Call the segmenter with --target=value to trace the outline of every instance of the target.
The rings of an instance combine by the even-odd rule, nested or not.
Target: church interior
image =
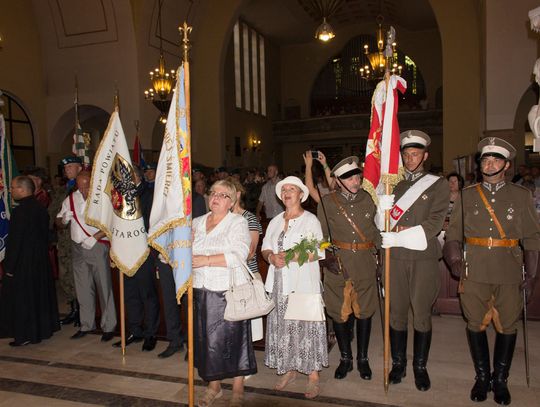
[[[75,94],[80,125],[89,136],[89,151],[95,153],[114,107],[114,96],[118,95],[121,120],[130,149],[138,135],[146,161],[158,161],[171,94],[156,88],[153,82],[161,63],[171,77],[182,62],[182,35],[178,28],[186,22],[191,28],[188,51],[191,73],[191,150],[193,166],[209,171],[219,167],[241,171],[276,164],[284,174],[303,173],[303,151],[322,150],[331,164],[353,154],[363,159],[370,126],[372,94],[378,81],[365,73],[371,62],[365,47],[376,48],[378,22],[386,30],[392,25],[396,33],[396,68],[407,81],[407,90],[399,99],[399,129],[419,129],[429,134],[432,142],[426,168],[437,174],[473,170],[478,140],[492,136],[509,141],[518,150],[510,171],[512,176],[519,166],[540,166],[540,156],[534,150],[536,140],[527,117],[532,106],[539,104],[539,88],[532,71],[540,52],[540,33],[531,30],[528,12],[540,5],[534,0],[9,0],[0,0],[0,94],[8,139],[19,169],[31,166],[45,167],[51,176],[61,175],[60,159],[71,153],[75,128]],[[68,325],[48,340],[28,347],[10,348],[7,339],[0,339],[0,406],[153,406],[188,405],[187,365],[184,352],[165,360],[130,346],[125,356],[92,334],[74,343],[69,338],[76,330]],[[340,362],[337,347],[330,353],[330,367],[321,372],[321,395],[314,400],[304,400],[302,383],[295,383],[285,392],[274,391],[275,372],[264,366],[264,348],[256,349],[258,372],[246,381],[245,406],[470,406],[468,391],[474,377],[456,287],[445,266],[441,264],[441,292],[433,310],[433,342],[429,367],[433,383],[428,393],[415,390],[412,370],[402,384],[384,392],[382,335],[376,313],[370,352],[373,380],[361,381],[356,370],[345,380],[334,380],[333,369]],[[520,328],[509,382],[515,406],[537,406],[540,395],[540,292],[530,303],[528,334],[530,385],[526,383],[524,342]],[[324,42],[314,37],[322,22],[325,16],[336,37]],[[225,407],[233,382],[224,381],[225,397],[214,404]],[[195,394],[204,391],[205,383],[195,375]],[[60,313],[68,312],[59,297]],[[484,405],[496,405],[490,397]]]

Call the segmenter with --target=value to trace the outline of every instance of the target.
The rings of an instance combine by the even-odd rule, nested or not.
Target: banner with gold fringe
[[[159,251],[162,259],[171,266],[175,282],[178,302],[191,282],[192,262],[192,238],[191,233],[192,223],[191,200],[191,175],[190,142],[187,124],[189,110],[186,106],[186,96],[184,86],[184,68],[182,64],[177,73],[177,81],[167,120],[162,148],[160,154],[156,174],[153,204],[150,217],[149,244]]]
[[[112,113],[109,123],[102,140],[97,150],[92,171],[90,189],[85,212],[85,223],[98,228],[106,234],[111,243],[110,257],[117,267],[126,275],[133,276],[144,262],[149,253],[147,238],[139,197],[137,195],[137,182],[125,136],[117,109]]]
[[[396,75],[391,75],[387,83],[384,79],[377,85],[372,98],[371,126],[366,147],[363,184],[363,189],[370,193],[375,203],[378,204],[377,195],[384,194],[384,184],[389,183],[393,188],[403,176],[403,170],[400,149],[400,132],[397,118],[398,104],[398,91],[404,93],[407,85],[404,79]]]

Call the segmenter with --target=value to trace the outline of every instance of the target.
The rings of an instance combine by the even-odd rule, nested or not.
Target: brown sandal
[[[290,371],[286,373],[279,379],[274,387],[274,389],[279,391],[284,390],[286,386],[294,382],[296,378],[296,372],[294,371]]]
[[[320,393],[320,387],[319,380],[314,381],[310,380],[309,379],[306,388],[305,394],[304,394],[307,399],[313,399],[317,397]]]
[[[222,397],[223,393],[221,389],[217,392],[209,388],[207,388],[204,393],[202,397],[199,399],[198,403],[198,407],[208,407],[212,405],[216,399]]]

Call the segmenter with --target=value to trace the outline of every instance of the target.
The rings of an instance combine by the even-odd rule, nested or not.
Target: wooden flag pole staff
[[[384,330],[384,385],[385,393],[388,393],[389,383],[389,365],[390,343],[389,333],[390,325],[389,321],[390,309],[390,248],[385,248],[385,260],[384,289],[385,293],[384,297],[385,301],[384,307],[385,311]],[[385,231],[390,232],[390,210],[385,210]],[[385,192],[387,195],[391,194],[391,187],[389,183],[385,183]]]
[[[191,279],[187,287],[188,300],[188,401],[189,407],[194,407],[194,355],[193,351],[194,347],[193,338],[193,289]],[[185,102],[187,129],[187,139],[191,141],[190,99],[190,81],[189,58],[189,48],[190,48],[188,36],[192,30],[192,27],[188,26],[187,21],[184,21],[183,26],[179,27],[179,31],[183,34],[182,42],[184,71],[184,82]],[[190,149],[191,143],[187,143]],[[191,174],[191,168],[189,168],[189,174]],[[188,153],[191,157],[191,152]]]
[[[122,356],[125,356],[126,350],[125,325],[125,307],[124,284],[124,273],[118,267],[119,275],[119,279],[120,301],[120,322],[121,342]],[[114,109],[120,114],[119,93],[117,85],[115,86]]]
[[[389,319],[390,315],[390,248],[385,248],[385,258],[384,265],[385,263],[384,286],[384,296],[385,302],[384,306],[385,310],[384,331],[384,385],[385,393],[388,393],[389,383],[390,336],[390,323]],[[385,231],[390,233],[390,210],[385,210]],[[390,84],[390,74],[387,68],[385,75],[386,88],[388,94],[388,87]],[[390,195],[392,191],[391,185],[388,180],[385,184],[385,191],[386,195]]]

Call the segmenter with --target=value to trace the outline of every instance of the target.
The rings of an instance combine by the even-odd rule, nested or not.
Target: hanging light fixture
[[[376,20],[377,25],[376,34],[377,48],[374,52],[370,52],[368,43],[364,45],[364,53],[369,61],[369,65],[365,65],[359,69],[361,78],[368,80],[378,80],[382,79],[387,71],[393,74],[401,75],[402,66],[398,64],[397,46],[395,30],[391,25],[386,35],[386,43],[383,31],[382,24],[384,20],[383,16],[379,15]]]
[[[302,2],[307,12],[313,17],[320,21],[322,17],[322,22],[318,27],[315,33],[315,38],[323,42],[327,42],[334,38],[335,36],[334,30],[327,20],[333,16],[340,7],[343,0],[312,0],[308,2]]]
[[[327,23],[326,18],[327,17],[323,17],[323,21],[321,25],[317,28],[315,35],[315,38],[323,42],[326,42],[334,38],[335,36],[333,29],[330,24]]]
[[[162,29],[161,18],[161,13],[163,0],[159,0],[158,5],[158,22],[159,39],[160,43],[159,48],[160,54],[158,67],[149,72],[152,87],[144,91],[144,96],[146,100],[153,102],[154,106],[160,110],[161,114],[159,119],[162,123],[166,123],[167,119],[167,114],[170,104],[169,96],[173,88],[173,87],[176,76],[174,69],[167,73],[163,51]]]

